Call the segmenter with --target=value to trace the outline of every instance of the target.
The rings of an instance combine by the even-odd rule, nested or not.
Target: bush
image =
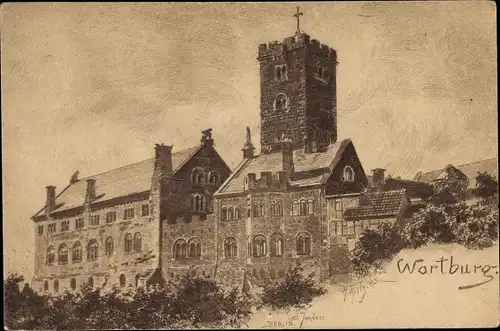
[[[380,225],[377,229],[368,229],[364,231],[356,245],[351,255],[352,269],[355,275],[365,276],[369,274],[370,272],[381,269],[384,263],[390,261],[398,252],[406,246],[405,242],[400,234],[399,228],[389,223],[385,223]]]
[[[239,294],[237,289],[227,292],[222,290],[213,280],[190,273],[177,284],[162,287],[158,286],[153,288],[122,291],[116,288],[103,294],[99,288],[93,289],[84,285],[79,293],[64,292],[56,296],[47,295],[41,296],[32,291],[27,284],[21,293],[19,286],[24,278],[18,275],[11,275],[4,282],[6,307],[5,324],[9,329],[142,329],[209,327],[219,326],[238,327],[246,323],[251,313],[251,302],[248,297]]]
[[[276,309],[295,307],[298,307],[309,304],[315,297],[322,295],[327,291],[314,283],[314,273],[309,274],[307,277],[303,277],[303,267],[297,266],[286,274],[285,278],[265,285],[262,293],[261,300],[263,305]]]
[[[452,231],[448,218],[450,217],[449,212],[453,207],[447,206],[443,206],[427,205],[426,207],[415,213],[409,222],[405,226],[402,232],[402,236],[403,238],[411,248],[417,248],[430,243],[449,243],[453,242],[455,237]]]
[[[491,204],[496,202],[498,190],[498,181],[492,176],[486,172],[482,173],[479,172],[476,178],[476,187],[472,191],[472,195],[482,200],[483,204]]]

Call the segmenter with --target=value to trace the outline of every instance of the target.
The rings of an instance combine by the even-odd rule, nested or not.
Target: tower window
[[[275,68],[275,77],[277,81],[281,81],[286,80],[288,79],[287,74],[287,66],[285,65],[277,65]]]
[[[276,99],[275,102],[274,107],[276,111],[286,111],[288,107],[288,101],[286,95],[282,94],[279,94]]]

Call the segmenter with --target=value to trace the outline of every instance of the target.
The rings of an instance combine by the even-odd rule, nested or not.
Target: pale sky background
[[[478,2],[339,3],[191,4],[13,3],[1,5],[4,244],[5,272],[22,272],[29,279],[33,274],[34,228],[30,217],[44,205],[46,185],[55,185],[60,193],[76,169],[84,177],[152,157],[155,143],[174,144],[174,150],[198,145],[203,129],[212,127],[217,150],[232,168],[241,160],[246,125],[251,128],[254,144],[259,145],[259,65],[256,59],[259,44],[292,36],[295,31],[294,13],[298,4],[304,13],[300,26],[310,35],[338,51],[338,139],[351,138],[366,171],[378,167],[386,168],[391,175],[411,179],[418,170],[434,170],[451,164],[461,164],[497,156],[497,87],[495,6],[494,2]]]

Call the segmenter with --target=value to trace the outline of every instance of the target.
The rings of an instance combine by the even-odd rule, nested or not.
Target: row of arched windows
[[[267,238],[264,235],[260,234],[253,237],[252,241],[248,245],[248,256],[259,257],[267,256],[268,252]],[[295,253],[298,255],[311,255],[311,235],[306,232],[299,232],[295,239]],[[284,240],[282,234],[272,234],[270,241],[270,255],[274,257],[280,257],[284,255]],[[224,240],[224,258],[233,258],[237,256],[238,246],[236,239],[233,237],[229,237]]]
[[[241,218],[240,209],[238,206],[232,206],[228,207],[224,206],[221,209],[221,219],[222,221],[231,220],[238,220]]]
[[[133,237],[129,232],[125,237],[124,244],[124,248],[126,252],[131,252],[132,250],[138,252],[142,250],[142,235],[138,231]],[[91,261],[97,259],[99,255],[99,245],[97,239],[92,239],[88,242],[87,249],[87,260]],[[76,263],[81,262],[83,258],[83,246],[78,240],[73,246],[71,250],[71,262]],[[57,253],[57,260],[59,264],[65,264],[69,262],[69,250],[65,242],[59,245]],[[114,252],[114,240],[112,237],[108,237],[105,241],[105,256],[111,256]],[[56,253],[53,246],[49,246],[47,249],[46,258],[46,264],[50,265],[54,264],[56,257]]]
[[[315,68],[314,74],[319,78],[325,81],[328,81],[329,79],[328,68],[323,65],[319,63],[318,63]]]
[[[196,185],[209,184],[218,185],[220,181],[220,176],[218,172],[216,171],[210,171],[206,173],[200,168],[194,168],[191,175],[191,179],[192,183]]]
[[[199,259],[201,256],[201,240],[198,238],[192,238],[187,241],[183,239],[177,239],[174,244],[173,251],[173,256],[174,260],[182,260],[188,258],[192,258]]]
[[[286,64],[282,64],[284,65],[277,65],[275,68],[275,76],[277,81],[287,80],[288,79],[287,72],[287,68]]]
[[[119,283],[120,287],[125,287],[126,285],[126,277],[123,273],[119,277]],[[53,286],[54,292],[58,293],[60,289],[59,279],[55,279],[53,282]],[[74,292],[77,288],[77,282],[75,278],[70,279],[70,289]],[[94,285],[94,280],[92,276],[91,275],[88,279],[87,283],[90,288],[94,288],[95,284]],[[47,292],[49,291],[49,283],[46,279],[44,282],[44,291]],[[139,280],[140,276],[138,273],[135,278],[135,286],[137,287],[139,283]]]
[[[283,206],[282,202],[279,202],[271,201],[271,207],[270,214],[273,216],[283,216]]]
[[[312,199],[308,199],[307,202],[304,198],[299,201],[296,200],[292,202],[292,215],[310,215],[314,214],[314,200]]]

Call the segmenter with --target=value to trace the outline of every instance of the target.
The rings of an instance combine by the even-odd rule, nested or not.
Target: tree
[[[294,307],[299,307],[308,304],[316,297],[325,293],[327,291],[321,287],[316,285],[314,281],[314,274],[312,273],[305,278],[303,274],[303,268],[300,266],[296,266],[286,274],[285,278],[265,285],[263,290],[261,299],[263,305],[268,306],[274,309]]]
[[[450,217],[449,212],[453,208],[449,206],[436,206],[431,204],[415,213],[409,222],[407,222],[403,229],[402,234],[403,238],[411,248],[417,248],[430,243],[452,243],[455,237],[452,231],[448,218]]]
[[[498,188],[498,181],[492,176],[486,172],[478,172],[478,174],[476,177],[476,187],[472,191],[473,196],[477,197],[477,198],[481,199],[484,204],[491,204],[497,200]]]
[[[465,198],[466,189],[467,189],[465,185],[457,181],[452,180],[448,179],[443,179],[438,181],[433,184],[433,194],[429,199],[432,204],[437,205],[444,205],[453,204],[457,203]]]
[[[384,263],[390,260],[405,247],[405,242],[401,236],[400,231],[398,227],[389,223],[385,223],[374,229],[368,229],[363,232],[352,253],[351,259],[353,271],[355,274],[364,276],[368,274],[372,271],[381,269]]]

